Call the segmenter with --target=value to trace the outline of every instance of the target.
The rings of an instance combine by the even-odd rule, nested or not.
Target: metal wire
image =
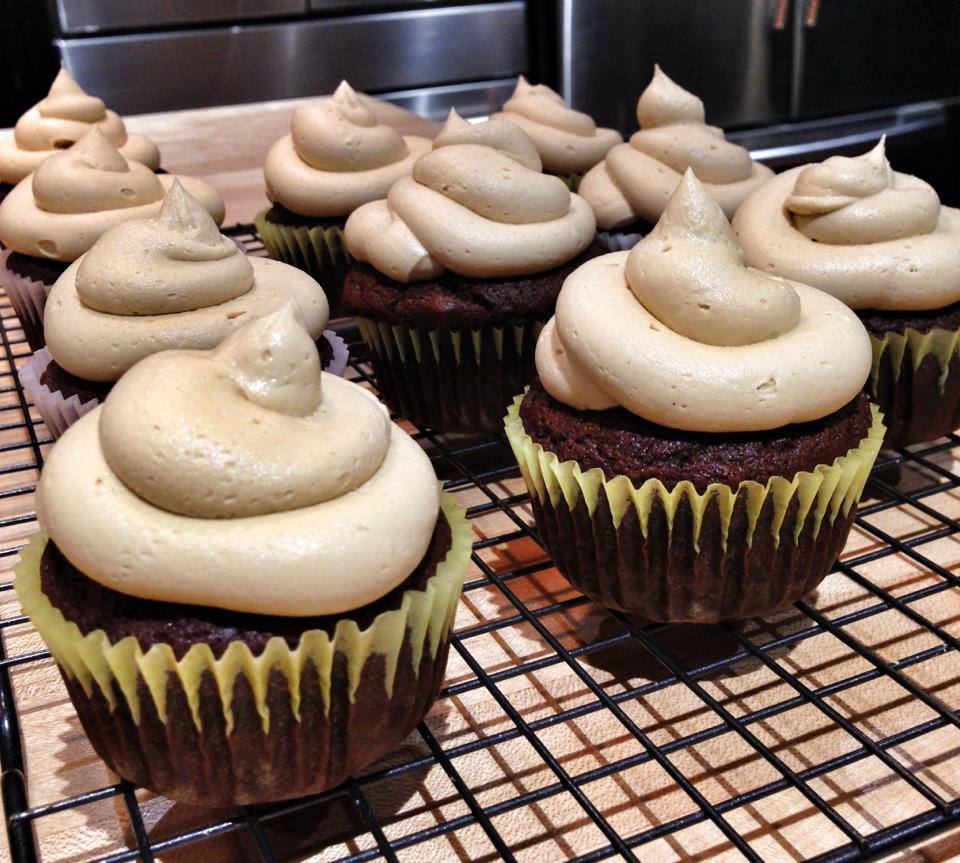
[[[922,600],[960,588],[960,577],[927,552],[932,542],[960,533],[960,521],[936,509],[936,496],[960,488],[960,477],[937,461],[960,447],[957,435],[919,450],[883,455],[872,476],[873,498],[860,508],[856,522],[878,545],[838,564],[838,570],[871,597],[868,604],[832,616],[799,601],[791,630],[763,640],[733,624],[715,628],[734,647],[724,656],[690,664],[669,643],[667,626],[641,626],[622,615],[610,614],[617,631],[580,646],[566,647],[546,623],[553,617],[590,604],[579,593],[531,607],[515,587],[553,567],[547,557],[502,571],[489,565],[480,551],[517,542],[540,543],[535,529],[524,515],[530,497],[496,485],[518,473],[504,440],[495,436],[464,440],[423,430],[414,432],[450,491],[476,490],[485,499],[467,510],[473,520],[499,513],[509,521],[510,529],[475,542],[473,560],[480,575],[464,585],[465,598],[479,590],[492,591],[503,600],[504,613],[457,631],[452,649],[473,676],[445,686],[439,698],[452,699],[484,689],[505,713],[508,727],[446,748],[425,723],[419,725],[423,752],[313,797],[243,810],[153,841],[132,786],[122,781],[31,808],[25,777],[21,721],[9,670],[48,659],[46,650],[8,654],[6,636],[29,623],[21,614],[0,621],[0,785],[12,860],[33,863],[41,851],[32,826],[39,820],[110,798],[123,800],[133,846],[113,848],[101,861],[151,860],[166,851],[232,832],[245,832],[262,860],[271,863],[281,855],[271,844],[270,822],[333,801],[350,807],[373,841],[371,846],[342,857],[340,863],[401,859],[401,851],[478,825],[499,859],[514,861],[518,852],[497,828],[497,820],[562,795],[570,799],[603,838],[598,846],[572,859],[582,863],[612,858],[638,860],[645,844],[707,822],[748,860],[764,859],[749,837],[739,834],[729,814],[791,790],[834,826],[841,838],[833,849],[813,859],[829,863],[868,858],[960,820],[960,799],[930,785],[921,771],[898,756],[897,748],[948,727],[960,728],[959,713],[909,675],[910,669],[959,650],[960,640],[922,612]],[[927,811],[866,833],[830,804],[814,781],[867,758],[883,765],[895,781],[930,805]],[[626,836],[591,799],[588,785],[644,764],[660,767],[693,807],[677,818],[651,823]],[[388,833],[366,790],[431,767],[439,767],[466,811],[417,830],[394,820]],[[678,764],[676,756],[724,735],[733,735],[777,777],[750,790],[713,802]],[[526,741],[553,781],[484,806],[456,760],[515,740]],[[797,770],[756,733],[762,723],[802,707],[814,708],[830,727],[847,735],[853,746],[836,756]],[[885,678],[900,687],[909,699],[926,707],[923,721],[880,738],[867,732],[831,702],[837,695]],[[635,753],[573,773],[545,740],[550,729],[595,715],[607,717],[612,727],[637,742]],[[713,715],[712,723],[658,744],[624,708],[677,686]],[[581,683],[588,697],[575,705],[527,720],[501,688],[512,679],[559,667]],[[822,685],[806,682],[778,659],[784,650],[821,635],[834,638],[866,663],[854,673]],[[16,375],[0,392],[15,396],[16,404],[0,406],[0,431],[21,432],[24,440],[0,445],[0,453],[15,453],[12,463],[0,467],[0,475],[37,472],[48,437],[40,438]],[[709,678],[747,662],[766,669],[788,694],[761,708],[735,713],[710,691]],[[660,664],[663,675],[612,693],[598,683],[582,663],[589,655],[630,646]],[[903,616],[935,643],[890,662],[854,634],[854,625],[891,611]],[[485,668],[474,642],[518,625],[535,632],[546,652],[504,668]],[[933,582],[896,595],[873,582],[862,567],[896,554],[925,571]],[[0,299],[0,345],[9,364],[28,352],[9,304]],[[894,537],[877,524],[878,515],[906,508],[928,523],[907,539]],[[353,379],[374,385],[354,328],[341,331],[351,343]],[[911,469],[929,479],[907,493],[890,480],[891,471]],[[263,248],[249,225],[231,230],[254,254]],[[34,486],[27,481],[0,492],[2,499],[27,499]],[[31,523],[35,516],[25,511],[0,519],[0,529]],[[0,558],[13,558],[23,542],[9,542],[0,548]]]

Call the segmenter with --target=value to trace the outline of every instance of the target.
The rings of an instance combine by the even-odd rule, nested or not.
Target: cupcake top
[[[522,129],[510,121],[498,120],[472,125],[452,114],[440,134],[433,150],[416,160],[411,176],[396,182],[385,199],[361,206],[347,221],[345,237],[348,250],[356,260],[367,262],[394,281],[405,283],[437,278],[448,270],[471,279],[521,276],[549,270],[576,257],[592,242],[596,226],[590,207],[558,177],[541,174]]]
[[[97,128],[125,158],[142,163],[152,170],[159,168],[160,156],[157,147],[148,137],[138,134],[128,134],[121,118],[106,107],[102,100],[86,93],[62,65],[46,97],[21,116],[15,126],[13,135],[0,141],[0,182],[16,184],[34,170],[47,157],[58,151],[71,147],[93,128]]]
[[[204,605],[244,612],[297,616],[337,614],[367,605],[400,584],[417,566],[429,545],[439,511],[439,488],[429,458],[411,438],[390,422],[385,408],[365,389],[322,371],[312,336],[304,329],[291,303],[279,310],[245,325],[212,351],[166,351],[148,357],[122,376],[103,404],[71,426],[50,452],[38,485],[36,508],[43,529],[73,565],[102,586],[145,599]]]
[[[544,327],[537,345],[536,364],[543,385],[554,398],[581,411],[623,407],[650,422],[692,432],[741,432],[763,430],[819,419],[846,405],[862,389],[871,368],[872,356],[868,334],[853,312],[827,293],[747,267],[722,209],[688,168],[655,228],[629,252],[612,253],[585,263],[566,280],[559,296],[555,317]]]
[[[656,221],[685,171],[691,168],[730,219],[743,199],[774,173],[766,166],[752,161],[747,150],[726,140],[721,129],[705,124],[705,110],[701,100],[672,81],[659,67],[655,65],[653,78],[638,100],[637,113],[640,130],[632,135],[629,142],[612,148],[602,163],[590,171],[582,181],[579,191],[595,211],[599,228],[608,229],[624,226],[640,218],[652,223]]]
[[[293,114],[291,133],[275,143],[267,154],[264,170],[268,198],[295,213],[309,217],[332,217],[347,216],[362,204],[384,197],[393,183],[409,174],[416,157],[430,149],[430,140],[421,137],[401,135],[392,128],[379,122],[346,81],[342,81],[331,98],[319,100],[299,106]]]
[[[247,257],[230,238],[223,236],[206,210],[177,182],[173,183],[156,217],[127,221],[110,229],[55,282],[45,307],[44,324],[47,345],[54,360],[70,373],[90,381],[114,381],[142,358],[160,351],[177,348],[211,349],[247,321],[269,314],[293,300],[309,333],[315,339],[321,335],[330,313],[322,288],[307,274],[277,261]]]
[[[800,279],[834,295],[855,309],[922,310],[941,308],[960,300],[960,210],[942,206],[934,189],[921,179],[893,171],[886,158],[883,138],[869,153],[853,158],[833,156],[821,163],[794,168],[772,179],[744,202],[734,221],[734,229],[750,265],[791,278]]]
[[[538,151],[546,171],[562,175],[584,172],[602,160],[611,147],[623,141],[622,136],[616,130],[598,127],[590,115],[568,108],[560,95],[546,85],[531,85],[520,75],[514,92],[501,111],[493,115],[493,119],[509,119],[520,125],[530,138]]]
[[[34,173],[18,184],[0,204],[0,239],[5,245],[22,254],[63,261],[73,261],[89,249],[106,230],[124,221],[157,215],[166,191],[178,179],[219,224],[224,218],[224,204],[219,194],[205,182],[188,177],[154,173],[143,164],[125,159],[97,127],[93,128],[72,147],[46,158]]]

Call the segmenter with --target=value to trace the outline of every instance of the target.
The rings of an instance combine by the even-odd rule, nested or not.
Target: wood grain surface
[[[520,537],[483,546],[478,556],[494,573],[524,571],[509,581],[509,589],[563,647],[574,651],[586,675],[657,745],[666,747],[672,764],[714,805],[782,778],[758,752],[722,723],[704,699],[712,698],[735,717],[752,715],[749,730],[792,771],[810,771],[862,746],[775,672],[781,668],[813,691],[826,691],[825,703],[873,742],[926,723],[925,731],[888,749],[893,758],[946,800],[960,799],[960,732],[828,631],[809,632],[811,620],[795,608],[736,628],[754,646],[783,638],[782,645],[766,652],[775,667],[748,656],[697,678],[698,691],[676,679],[605,610],[579,598],[530,538]],[[581,786],[588,800],[616,831],[628,837],[680,818],[692,820],[637,850],[642,861],[694,861],[743,859],[714,824],[692,819],[698,808],[527,620],[474,563],[455,623],[465,645],[497,682],[498,689],[570,776],[596,776]],[[914,505],[880,509],[852,532],[843,560],[860,559],[854,573],[834,572],[806,602],[829,619],[861,611],[843,630],[886,662],[903,662],[903,673],[954,711],[960,708],[960,656],[947,642],[960,636],[960,590],[945,586],[944,575],[903,553],[868,559],[892,538],[908,544],[951,574],[960,571],[960,544],[953,528],[930,511],[960,519],[960,493],[941,473],[959,468],[948,449],[891,476],[899,489],[941,488]],[[550,791],[559,779],[461,657],[452,654],[446,682],[463,690],[438,702],[426,722],[440,748],[457,751],[452,764],[480,806],[504,807],[491,821],[519,861],[560,861],[606,846],[608,840],[568,791]],[[226,816],[235,822],[195,843],[166,849],[156,856],[165,863],[258,861],[257,841],[267,842],[279,860],[329,861],[376,848],[376,839],[346,797],[265,819],[259,834],[239,814],[204,811],[137,791],[148,835],[153,844]],[[129,125],[158,139],[168,168],[205,177],[222,189],[228,202],[228,221],[247,221],[264,202],[259,164],[268,145],[286,129],[292,101],[131,118]],[[40,659],[11,669],[21,726],[31,807],[110,787],[118,782],[91,750],[51,659]],[[424,756],[423,767],[361,786],[388,839],[395,840],[462,818],[464,826],[397,851],[400,861],[497,860],[498,854],[441,765],[429,762],[427,741],[414,733],[404,748],[370,771]],[[846,842],[839,830],[796,790],[788,786],[723,815],[765,861],[795,861],[822,854]],[[868,754],[810,779],[810,787],[864,835],[928,810],[931,805],[876,756]],[[81,806],[43,816],[33,823],[42,861],[96,860],[137,846],[124,799],[108,791]],[[30,488],[37,479],[24,425],[17,423],[19,400],[8,362],[0,366],[0,516],[23,518],[0,529],[0,549],[17,548],[36,527]],[[714,627],[676,626],[655,630],[651,638],[685,669],[733,656],[739,648],[733,634]],[[481,507],[472,522],[481,538],[517,533],[506,509],[530,523],[529,504],[512,500],[524,490],[519,480],[508,479],[491,487],[504,508],[489,508],[487,495],[469,483],[458,492],[462,504]],[[952,830],[885,857],[898,862],[960,860],[960,832]],[[1,630],[7,656],[25,655],[44,647],[28,622]],[[909,607],[936,625],[937,631],[878,600],[858,576],[896,596],[910,596]],[[0,592],[0,620],[21,614],[12,591]],[[1,306],[8,339],[21,338],[8,305]],[[697,741],[671,749],[671,743],[695,732]],[[44,440],[47,432],[35,416],[34,433]],[[402,116],[403,127],[430,130]],[[0,835],[0,859],[6,859],[6,835]],[[867,500],[882,499],[884,492],[872,487]],[[536,798],[522,805],[509,805],[524,794]],[[19,341],[13,353],[26,357],[27,346]],[[642,698],[628,695],[639,686],[649,690]]]

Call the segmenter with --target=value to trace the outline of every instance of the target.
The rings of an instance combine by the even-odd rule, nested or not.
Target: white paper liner
[[[43,312],[48,294],[53,286],[16,273],[6,266],[7,259],[13,250],[5,249],[0,254],[0,284],[9,298],[24,328],[31,328],[39,340],[39,344],[35,345],[31,342],[31,346],[35,348],[43,346]]]
[[[597,238],[601,245],[610,252],[629,251],[644,235],[640,233],[622,233],[603,231],[597,232]]]
[[[325,367],[324,371],[339,376],[344,376],[346,372],[349,355],[349,350],[345,341],[332,330],[325,330],[322,335],[328,340],[332,348],[333,353],[329,364]]]
[[[18,374],[20,382],[28,399],[33,402],[54,439],[61,437],[68,427],[99,404],[99,399],[95,397],[88,401],[82,401],[76,393],[67,398],[60,392],[52,390],[40,381],[43,372],[51,361],[52,357],[46,348],[41,348],[20,367]]]

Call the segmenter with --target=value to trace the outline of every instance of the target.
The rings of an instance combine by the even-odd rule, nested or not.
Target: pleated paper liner
[[[52,359],[49,350],[44,347],[27,359],[18,371],[18,377],[28,399],[36,407],[52,436],[57,439],[63,435],[68,427],[99,404],[100,398],[94,395],[84,398],[75,393],[66,398],[60,390],[53,390],[41,381],[43,373]],[[324,371],[343,377],[347,369],[349,350],[345,341],[332,330],[325,330],[323,335],[331,345],[332,356]]]
[[[333,317],[340,314],[340,301],[344,278],[352,260],[345,246],[342,228],[336,227],[315,227],[280,225],[267,221],[265,210],[255,217],[255,227],[271,258],[285,262],[306,272],[318,281],[326,294]]]
[[[531,382],[535,374],[535,347],[543,322],[529,321],[459,330],[416,328],[358,317],[356,322],[369,351],[380,394],[394,412],[420,426],[445,431],[502,432],[503,414],[515,393]]]
[[[873,366],[869,383],[869,392],[882,410],[887,428],[884,446],[897,447],[938,439],[960,427],[960,331],[936,328],[925,334],[909,328],[903,333],[887,333],[881,338],[871,337],[873,352]]]
[[[842,457],[791,478],[773,477],[764,484],[746,480],[735,490],[723,484],[712,484],[701,494],[687,481],[668,489],[655,478],[636,486],[624,475],[608,480],[599,467],[584,472],[575,461],[560,462],[556,454],[544,450],[526,434],[518,412],[523,397],[517,395],[506,416],[506,431],[531,497],[538,529],[558,568],[572,584],[602,605],[658,621],[716,622],[765,614],[805,596],[828,574],[845,542],[865,483],[882,442],[884,428],[880,411],[871,405],[873,421],[867,437]]]
[[[9,269],[6,262],[13,250],[5,249],[0,254],[0,285],[10,300],[31,350],[37,351],[45,345],[43,322],[43,314],[47,297],[52,287],[41,281],[24,276]]]
[[[378,614],[364,631],[347,616],[337,624],[332,638],[322,630],[305,631],[295,649],[278,636],[256,657],[244,642],[232,642],[218,660],[207,644],[194,644],[179,661],[168,644],[153,645],[145,654],[133,636],[112,644],[101,629],[84,635],[42,594],[39,567],[46,538],[38,533],[22,551],[14,582],[21,604],[54,656],[90,742],[109,768],[124,778],[177,800],[208,806],[236,805],[300,796],[330,788],[401,745],[435,700],[444,675],[450,633],[473,537],[472,528],[451,494],[442,495],[442,512],[451,527],[451,548],[423,589],[406,591],[400,608]]]

